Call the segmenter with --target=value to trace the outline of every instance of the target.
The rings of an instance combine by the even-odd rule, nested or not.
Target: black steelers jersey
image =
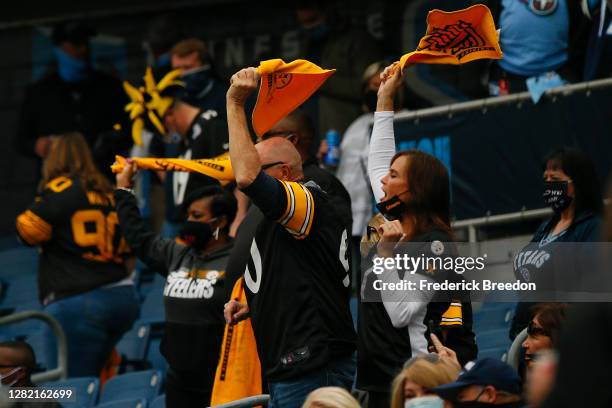
[[[348,235],[340,218],[328,201],[326,194],[313,183],[283,182],[262,173],[243,191],[252,198],[256,208],[252,208],[239,232],[228,269],[228,274],[244,274],[245,289],[262,368],[268,381],[283,381],[302,376],[310,371],[322,368],[335,359],[350,355],[355,349],[355,334],[349,309],[350,281]]]
[[[112,194],[105,195],[92,191],[85,191],[77,178],[58,177],[47,184],[42,192],[28,209],[17,217],[16,224],[18,234],[25,243],[31,245],[40,245],[41,254],[39,260],[39,294],[41,301],[46,299],[50,301],[80,293],[121,280],[128,275],[123,261],[130,248],[122,237]]]

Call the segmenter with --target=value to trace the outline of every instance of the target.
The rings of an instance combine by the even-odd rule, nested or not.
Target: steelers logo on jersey
[[[558,5],[558,0],[529,0],[528,5],[529,8],[534,14],[542,16],[547,16],[555,12]]]

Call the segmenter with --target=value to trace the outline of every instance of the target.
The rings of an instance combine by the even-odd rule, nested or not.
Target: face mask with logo
[[[376,111],[377,103],[377,91],[371,90],[367,90],[363,96],[363,102],[366,107],[367,107],[369,113],[370,112],[374,112]]]
[[[212,87],[211,81],[210,66],[208,65],[197,68],[187,71],[181,76],[181,80],[185,83],[185,89],[187,98],[194,98],[201,97],[209,92]]]
[[[200,251],[204,249],[213,237],[218,240],[219,229],[218,226],[214,232],[208,222],[186,221],[183,225],[179,233],[179,238],[196,251]]]
[[[546,181],[544,184],[543,199],[545,204],[553,209],[555,212],[560,213],[569,207],[572,201],[572,198],[568,196],[568,189],[570,181]]]
[[[408,192],[410,190],[407,190],[388,199],[380,202],[376,204],[378,210],[387,220],[392,221],[400,219],[402,214],[408,211],[410,207],[398,197]]]
[[[58,73],[65,82],[76,82],[81,81],[87,78],[88,70],[87,62],[84,60],[75,58],[69,55],[60,48],[55,48],[54,50],[57,62]]]

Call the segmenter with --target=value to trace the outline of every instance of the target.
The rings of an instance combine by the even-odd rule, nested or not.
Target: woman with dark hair
[[[584,256],[578,256],[583,248],[577,246],[570,248],[566,244],[600,241],[602,220],[601,216],[603,201],[599,179],[593,163],[584,153],[572,148],[563,147],[554,150],[545,157],[543,168],[543,202],[554,210],[553,215],[541,225],[532,238],[530,243],[517,254],[514,260],[514,272],[517,278],[524,282],[537,282],[538,291],[560,292],[568,288],[571,292],[572,286],[588,268],[583,264],[580,268],[579,263],[585,260]],[[520,302],[517,306],[509,336],[513,338],[525,328],[530,320],[530,308],[535,304],[528,302]]]
[[[78,133],[68,133],[56,137],[43,164],[43,173],[38,196],[30,208],[18,216],[16,222],[17,231],[22,241],[29,245],[39,245],[41,252],[39,263],[39,296],[45,311],[58,320],[65,332],[68,343],[68,376],[98,376],[104,364],[118,340],[132,325],[139,315],[139,301],[125,261],[130,252],[121,234],[115,210],[111,184],[96,168],[90,150],[84,137]],[[57,352],[55,335],[46,329],[45,351],[50,368],[56,367]]]
[[[359,307],[357,388],[368,392],[368,407],[389,407],[390,391],[389,385],[407,359],[428,352],[430,330],[436,333],[446,346],[456,351],[460,361],[464,363],[476,357],[476,346],[471,328],[472,318],[471,305],[464,293],[445,293],[420,288],[419,282],[437,282],[455,279],[454,273],[428,264],[410,271],[380,266],[391,258],[406,255],[413,257],[451,257],[455,255],[450,219],[450,191],[448,171],[438,159],[426,153],[415,150],[403,151],[396,154],[393,130],[394,96],[402,84],[403,76],[400,68],[392,72],[393,64],[382,72],[368,159],[368,174],[380,214],[370,223],[366,240],[370,245],[363,251],[371,267],[364,269]],[[381,289],[381,283],[397,285],[407,281],[416,284],[416,289],[405,290]]]
[[[524,358],[529,368],[539,352],[556,348],[557,347],[561,328],[566,318],[567,310],[567,304],[561,303],[542,303],[533,307],[531,311],[533,317],[527,327],[527,338],[522,344],[525,353]]]
[[[168,407],[209,406],[210,398],[225,325],[223,306],[232,287],[226,283],[225,269],[233,243],[228,231],[237,211],[237,203],[234,195],[218,186],[210,186],[195,190],[185,199],[183,206],[186,210],[187,220],[178,235],[181,243],[157,236],[147,229],[140,215],[135,196],[131,190],[133,176],[136,170],[135,165],[131,163],[117,177],[117,189],[114,194],[117,202],[117,211],[127,242],[140,259],[155,270],[165,271],[166,283],[164,290],[166,325],[160,348],[170,366],[166,376],[166,403]]]

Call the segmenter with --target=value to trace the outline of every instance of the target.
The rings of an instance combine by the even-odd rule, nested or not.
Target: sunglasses
[[[277,165],[281,164],[285,164],[287,163],[280,161],[276,161],[278,162],[274,162],[265,164],[264,163],[261,167],[262,170],[265,170]]]
[[[541,327],[536,326],[534,322],[532,321],[528,323],[527,330],[527,334],[530,336],[545,336],[550,337],[550,333],[548,333],[548,331]]]
[[[293,143],[297,138],[297,133],[293,131],[275,131],[273,132],[268,132],[266,133],[256,140],[256,143],[259,143],[263,141],[272,137],[283,137]]]

